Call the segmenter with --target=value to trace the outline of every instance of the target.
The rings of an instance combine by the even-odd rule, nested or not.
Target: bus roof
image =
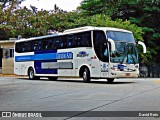
[[[132,33],[131,31],[126,30],[117,28],[107,27],[98,27],[88,26],[84,26],[86,27],[82,27],[65,30],[63,33],[57,33],[50,35],[35,37],[25,39],[21,39],[16,41],[17,42],[27,41],[40,39],[49,38],[51,37],[64,35],[76,33],[87,31],[97,30],[110,31],[117,31]]]
[[[86,27],[82,27],[70,29],[64,31],[63,33],[72,33],[84,31],[94,30],[98,30],[111,31],[117,31],[126,32],[133,33],[130,31],[126,30],[117,28],[109,27],[98,27],[88,26],[84,26]]]

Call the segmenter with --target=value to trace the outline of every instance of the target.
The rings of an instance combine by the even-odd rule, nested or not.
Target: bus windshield
[[[117,41],[130,42],[135,43],[134,37],[132,33],[125,32],[115,31],[107,31],[107,37],[115,41]]]
[[[138,53],[135,42],[134,38],[132,33],[122,32],[109,31],[108,33],[107,31],[107,37],[113,40],[114,40],[115,44],[115,49],[116,49],[115,51],[111,51],[110,54],[110,61],[113,63],[130,64],[134,64],[138,63]]]

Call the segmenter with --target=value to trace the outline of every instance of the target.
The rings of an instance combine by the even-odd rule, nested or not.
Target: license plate
[[[126,73],[126,77],[129,77],[130,75],[130,73]]]

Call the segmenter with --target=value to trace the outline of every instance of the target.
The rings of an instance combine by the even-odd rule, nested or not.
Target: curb
[[[1,77],[18,77],[18,75],[12,74],[0,74]]]

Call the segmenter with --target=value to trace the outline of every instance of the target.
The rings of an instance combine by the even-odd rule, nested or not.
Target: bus
[[[144,43],[140,42],[136,43],[132,32],[127,30],[115,28],[105,27],[101,27],[85,26],[87,27],[82,27],[71,29],[66,30],[61,33],[55,33],[55,34],[18,40],[15,42],[14,63],[14,73],[18,75],[27,75],[31,79],[40,79],[40,77],[46,77],[50,80],[57,80],[58,77],[82,77],[84,82],[90,82],[91,79],[106,79],[109,83],[113,82],[115,78],[124,78],[128,77],[131,78],[135,78],[139,76],[139,68],[137,44],[142,45],[144,54],[146,51],[146,47]]]

